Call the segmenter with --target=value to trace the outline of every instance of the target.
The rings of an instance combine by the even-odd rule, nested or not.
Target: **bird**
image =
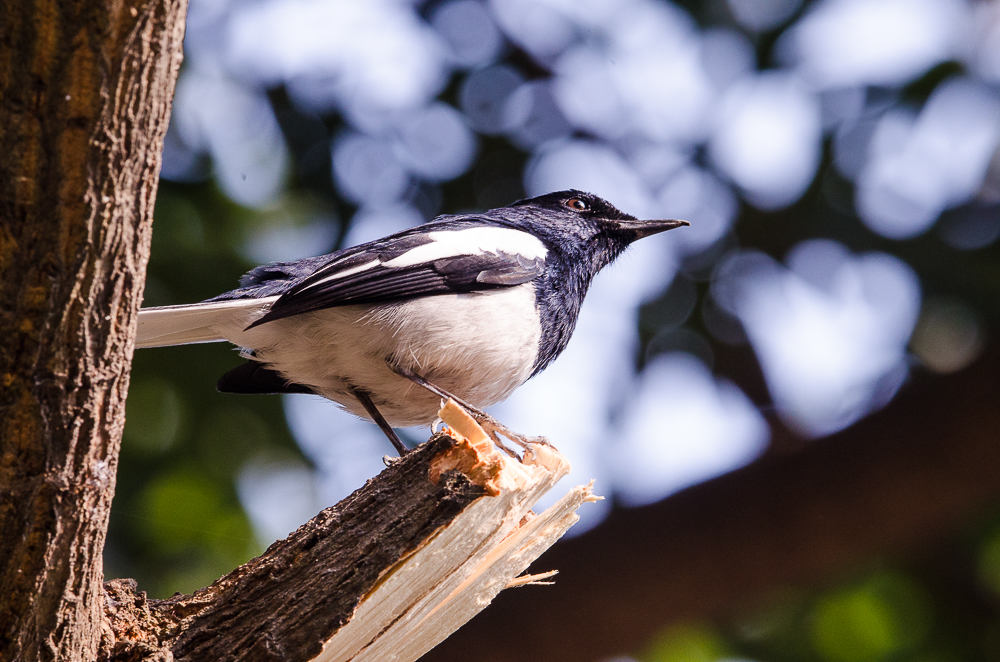
[[[528,442],[482,410],[507,398],[517,387],[546,368],[566,348],[577,321],[582,302],[594,277],[636,240],[688,224],[680,220],[639,220],[592,193],[571,189],[530,198],[484,212],[440,216],[429,222],[376,240],[325,255],[258,266],[241,277],[237,288],[196,304],[142,308],[138,315],[136,349],[227,340],[238,347],[245,362],[221,376],[216,389],[226,393],[310,393],[330,399],[352,414],[375,421],[401,456],[409,451],[392,428],[434,424],[442,398],[453,398],[500,444],[498,434],[524,446]]]

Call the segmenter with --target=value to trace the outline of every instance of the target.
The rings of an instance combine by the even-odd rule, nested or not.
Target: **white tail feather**
[[[270,297],[261,299],[245,299],[184,305],[147,308],[139,311],[136,348],[142,348],[232,340],[240,335],[244,328],[266,310],[277,297]]]

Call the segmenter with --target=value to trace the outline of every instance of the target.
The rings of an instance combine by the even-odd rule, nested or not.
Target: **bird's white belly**
[[[377,307],[349,306],[332,308],[266,323],[230,339],[242,346],[254,349],[256,358],[267,363],[291,381],[308,386],[360,416],[368,415],[349,391],[357,387],[369,393],[382,415],[394,426],[431,424],[439,407],[439,398],[392,371],[390,363],[407,369],[478,407],[485,407],[503,400],[532,374],[541,332],[532,283],[514,287],[474,293],[441,295]]]

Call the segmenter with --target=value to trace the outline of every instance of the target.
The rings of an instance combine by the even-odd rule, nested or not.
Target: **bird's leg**
[[[395,448],[400,457],[410,452],[376,407],[368,393],[360,389],[351,387],[351,394],[359,401],[374,421],[380,428]]]
[[[452,399],[469,413],[484,430],[496,444],[511,455],[517,457],[514,453],[502,443],[497,434],[501,435],[527,449],[532,444],[543,444],[547,446],[552,446],[544,437],[528,437],[514,432],[487,413],[411,371],[399,366],[391,366],[395,372],[444,399]]]

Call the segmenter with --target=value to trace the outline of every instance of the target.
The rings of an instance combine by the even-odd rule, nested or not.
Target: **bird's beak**
[[[621,229],[633,234],[635,240],[673,229],[678,227],[690,225],[689,222],[681,220],[639,220],[631,221],[621,220],[616,222]]]

